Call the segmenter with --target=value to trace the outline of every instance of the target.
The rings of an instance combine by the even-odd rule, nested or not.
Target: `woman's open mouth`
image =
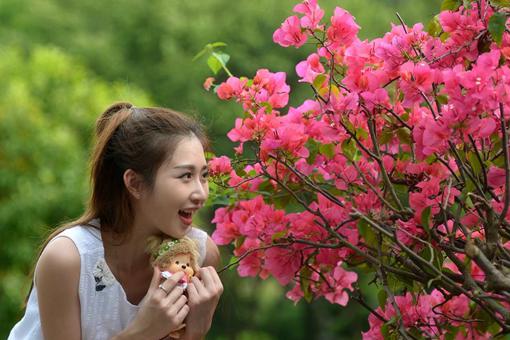
[[[181,220],[185,225],[189,225],[192,224],[193,211],[178,210],[180,211],[178,213]]]

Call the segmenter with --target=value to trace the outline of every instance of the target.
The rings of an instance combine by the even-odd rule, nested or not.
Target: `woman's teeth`
[[[190,217],[192,216],[192,212],[182,211],[184,210],[179,210],[179,214],[185,217]]]

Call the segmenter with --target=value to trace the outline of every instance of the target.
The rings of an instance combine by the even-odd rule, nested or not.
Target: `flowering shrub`
[[[425,338],[450,339],[483,339],[510,332],[510,173],[507,126],[510,115],[510,34],[506,26],[510,6],[507,1],[444,1],[442,11],[425,29],[421,23],[408,28],[403,21],[381,38],[361,41],[358,37],[359,27],[350,13],[337,7],[329,21],[323,20],[324,12],[315,0],[306,0],[294,7],[294,13],[274,32],[273,40],[284,47],[315,47],[310,55],[295,67],[300,82],[309,83],[311,97],[297,107],[288,107],[290,89],[284,73],[260,69],[253,78],[231,76],[224,82],[215,85],[210,77],[205,86],[213,89],[220,99],[238,101],[244,112],[227,136],[237,144],[233,160],[225,156],[212,159],[210,165],[215,184],[214,197],[223,199],[223,205],[215,211],[213,239],[220,245],[235,245],[233,261],[241,276],[274,277],[282,285],[291,285],[287,296],[294,301],[321,298],[344,307],[352,298],[370,309],[369,330],[363,334],[364,339]],[[381,306],[371,308],[365,301],[357,282],[360,273],[373,276]],[[226,66],[223,58],[217,58],[215,72]]]

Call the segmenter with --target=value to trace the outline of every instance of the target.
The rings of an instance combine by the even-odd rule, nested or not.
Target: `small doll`
[[[158,267],[161,271],[161,276],[166,280],[175,273],[181,271],[185,273],[184,277],[179,281],[179,285],[185,289],[193,276],[197,273],[199,268],[198,263],[199,254],[196,242],[186,236],[180,239],[165,239],[154,236],[149,238],[148,237],[146,250],[151,256],[151,264]],[[178,339],[184,334],[184,323],[181,328],[171,332],[168,337]]]

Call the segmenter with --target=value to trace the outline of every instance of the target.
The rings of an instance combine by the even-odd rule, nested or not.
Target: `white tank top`
[[[77,226],[66,230],[56,236],[53,240],[58,237],[67,237],[73,241],[78,250],[81,262],[79,286],[79,295],[81,315],[81,340],[98,340],[109,339],[114,335],[125,329],[137,313],[139,306],[131,304],[127,299],[126,295],[121,285],[113,275],[104,259],[104,250],[100,230],[90,226]],[[24,316],[14,327],[7,340],[43,340],[39,312],[36,288],[34,278],[34,285],[31,291]],[[201,266],[205,258],[207,234],[200,229],[192,228],[187,236],[197,241],[200,255],[199,264]]]

